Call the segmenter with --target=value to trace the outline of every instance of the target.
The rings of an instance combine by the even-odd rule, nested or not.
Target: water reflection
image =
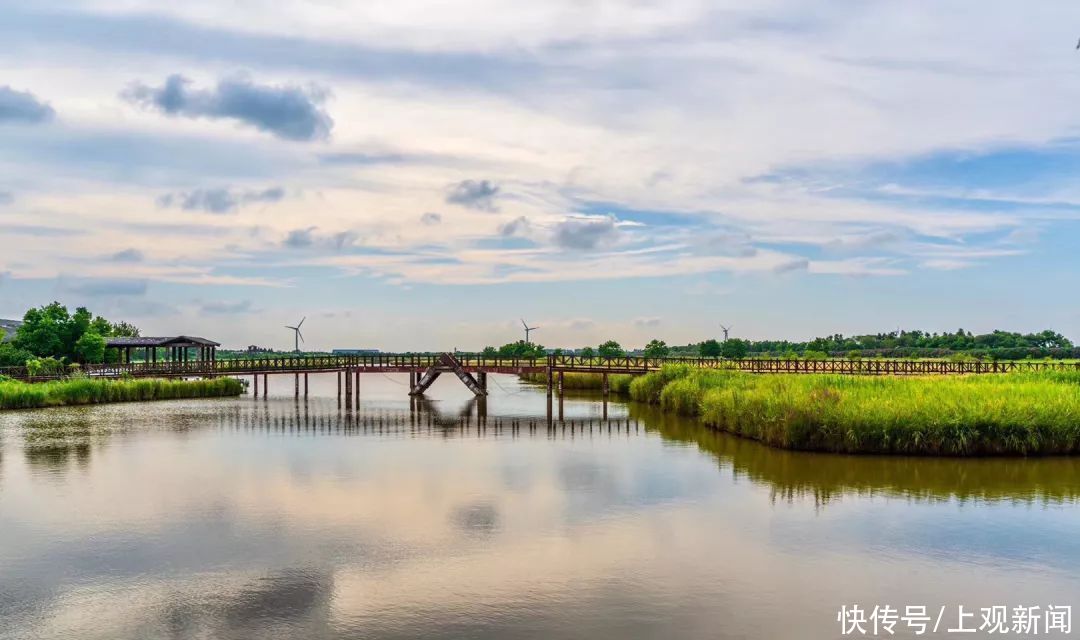
[[[554,637],[830,637],[838,604],[1066,603],[1080,594],[1076,501],[1080,478],[1073,459],[952,460],[826,456],[774,450],[638,406],[604,405],[588,395],[564,398],[563,419],[545,412],[545,395],[506,382],[485,404],[463,396],[411,401],[397,388],[366,385],[360,409],[339,408],[334,397],[178,402],[0,414],[0,573],[0,635],[31,638]]]

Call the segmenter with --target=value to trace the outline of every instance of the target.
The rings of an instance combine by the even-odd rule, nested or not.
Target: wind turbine
[[[729,332],[732,327],[725,326],[721,324],[720,326],[723,332],[724,336],[724,341],[726,342],[727,341],[729,336]]]
[[[306,315],[296,326],[290,326],[286,325],[285,327],[294,331],[294,340],[295,352],[300,352],[299,343],[304,341],[300,328],[306,319]]]
[[[525,330],[525,340],[526,344],[530,344],[530,332],[539,329],[539,327],[529,327],[523,318],[521,321],[523,326]]]

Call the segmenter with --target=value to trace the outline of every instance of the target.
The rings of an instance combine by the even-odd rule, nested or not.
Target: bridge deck
[[[1033,362],[1029,361],[962,362],[901,360],[794,360],[677,358],[549,356],[545,358],[506,358],[459,354],[455,356],[464,371],[471,373],[493,373],[514,374],[574,372],[604,374],[643,374],[669,364],[682,364],[701,368],[734,370],[753,373],[876,375],[944,375],[1005,373],[1019,371],[1061,370],[1080,370],[1080,363]],[[382,354],[370,355],[221,359],[216,361],[87,365],[78,370],[91,377],[115,378],[125,376],[166,378],[334,372],[348,370],[355,373],[419,373],[438,363],[442,355],[407,355]],[[40,381],[62,378],[65,374],[31,375],[25,367],[0,369],[0,375],[20,380]]]

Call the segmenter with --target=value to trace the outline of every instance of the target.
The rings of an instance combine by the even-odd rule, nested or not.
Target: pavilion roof
[[[106,346],[111,348],[144,347],[197,347],[208,346],[219,347],[220,343],[196,336],[181,336],[168,337],[111,337],[106,339]]]

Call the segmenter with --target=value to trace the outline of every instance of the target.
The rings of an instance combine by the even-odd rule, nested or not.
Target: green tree
[[[14,341],[15,346],[40,357],[58,356],[63,355],[65,348],[64,342],[71,319],[70,315],[66,307],[57,302],[45,306],[28,310],[24,316],[23,323],[17,331]]]
[[[26,362],[34,356],[28,351],[19,348],[9,342],[4,342],[0,344],[0,367],[20,367],[25,366]]]
[[[492,346],[487,346],[482,350],[481,355],[487,357],[494,357],[498,356],[498,349]]]
[[[653,339],[644,347],[644,356],[650,358],[660,358],[668,356],[671,350],[666,344],[666,342],[658,339]]]
[[[609,340],[598,346],[597,353],[602,357],[618,357],[626,355],[619,343],[613,340]]]
[[[546,356],[546,352],[543,346],[531,342],[526,343],[523,339],[513,343],[509,343],[504,345],[497,350],[500,357],[527,358],[538,358]]]
[[[117,335],[130,336],[138,336],[138,328],[125,322],[114,324],[101,317],[94,317],[92,313],[84,307],[77,308],[74,314],[69,313],[68,309],[57,301],[39,308],[34,308],[27,311],[14,339],[15,346],[41,358],[53,358],[63,360],[72,360],[83,359],[84,355],[77,345],[86,333],[94,333],[100,338]],[[96,351],[91,351],[91,355],[96,356]],[[87,339],[96,344],[97,340]]]
[[[75,345],[75,354],[80,361],[86,363],[99,363],[103,362],[105,357],[106,343],[104,337],[94,331],[86,331],[77,341]]]
[[[724,341],[721,347],[721,355],[726,358],[737,359],[741,359],[746,357],[749,351],[749,343],[741,339],[733,338]]]
[[[587,346],[582,349],[580,355],[585,358],[592,358],[596,356],[595,350],[591,347]]]
[[[719,357],[722,353],[721,343],[714,339],[709,339],[699,344],[699,353],[701,357],[712,358]]]

